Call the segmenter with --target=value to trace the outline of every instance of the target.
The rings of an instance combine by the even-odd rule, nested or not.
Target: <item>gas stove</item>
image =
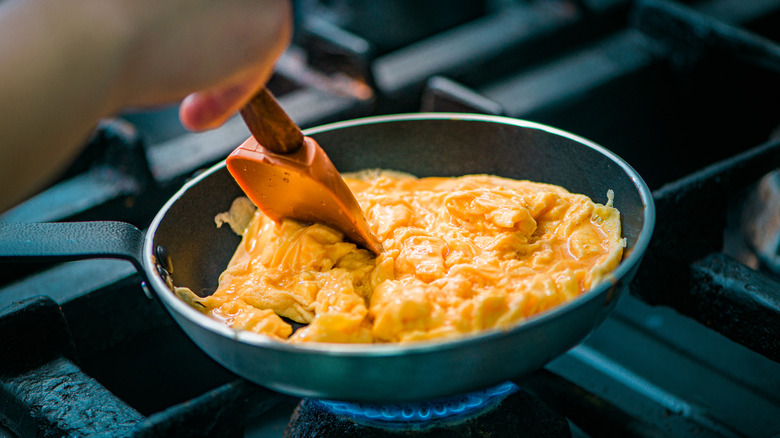
[[[412,1],[298,0],[295,4],[296,34],[268,86],[302,129],[355,117],[408,112],[465,112],[504,115],[552,125],[593,140],[621,156],[640,173],[653,191],[657,211],[656,230],[637,277],[609,317],[587,340],[534,373],[483,391],[415,404],[355,404],[334,400],[301,399],[267,390],[229,373],[194,346],[156,301],[147,298],[131,263],[113,260],[90,260],[53,264],[7,262],[0,269],[0,436],[248,436],[516,436],[517,429],[540,436],[771,436],[780,434],[780,271],[778,263],[780,128],[780,0],[554,0]],[[188,179],[221,160],[250,134],[238,117],[209,133],[188,133],[180,126],[174,106],[120,114],[101,123],[75,163],[50,188],[0,216],[6,222],[121,220],[145,229],[158,209]]]

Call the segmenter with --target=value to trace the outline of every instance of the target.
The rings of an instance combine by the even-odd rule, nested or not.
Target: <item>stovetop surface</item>
[[[635,167],[651,187],[659,209],[656,236],[630,293],[623,296],[607,320],[586,340],[533,375],[515,379],[569,419],[573,436],[631,435],[636,436],[772,436],[780,434],[780,285],[777,274],[764,270],[742,245],[733,224],[745,195],[762,175],[780,166],[780,117],[775,109],[780,98],[780,0],[661,1],[574,0],[462,2],[463,8],[429,33],[416,31],[419,21],[410,21],[402,33],[383,28],[375,41],[361,39],[361,20],[379,12],[336,18],[342,9],[359,6],[359,1],[297,1],[301,11],[314,7],[313,19],[299,17],[302,36],[283,57],[269,86],[301,128],[375,114],[427,111],[465,111],[512,116],[550,124],[594,140],[617,153]],[[89,260],[31,267],[17,263],[0,269],[0,312],[46,295],[38,304],[42,320],[69,331],[62,345],[44,363],[20,374],[64,373],[104,398],[129,424],[152,436],[176,429],[176,424],[219,411],[218,406],[243,406],[239,436],[279,438],[299,400],[250,385],[220,367],[193,345],[156,302],[144,296],[131,264],[117,260]],[[163,202],[194,174],[221,160],[250,134],[239,117],[210,133],[186,133],[178,122],[175,106],[120,114],[71,171],[48,190],[1,216],[0,221],[125,220],[143,228]],[[27,381],[16,374],[3,377],[3,389]],[[383,13],[405,14],[397,4]],[[14,434],[0,425],[0,437]],[[724,303],[740,308],[723,312]],[[725,275],[739,270],[738,279]],[[248,409],[237,400],[250,400]]]

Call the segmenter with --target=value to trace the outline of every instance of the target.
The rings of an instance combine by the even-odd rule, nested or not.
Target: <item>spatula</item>
[[[253,136],[248,139],[227,157],[227,168],[245,193],[265,215],[277,222],[285,218],[294,219],[305,222],[320,222],[339,230],[351,241],[377,254],[382,253],[383,247],[371,230],[356,199],[326,154],[314,139],[303,135],[299,128],[287,115],[267,88],[263,88],[240,112]]]

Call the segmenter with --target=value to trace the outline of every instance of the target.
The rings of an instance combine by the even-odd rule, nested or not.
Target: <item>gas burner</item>
[[[571,436],[566,418],[551,409],[540,400],[511,382],[506,382],[490,388],[460,395],[428,401],[402,404],[358,403],[311,399],[302,400],[295,410],[285,433],[286,438],[310,436],[367,437],[389,437],[412,436],[423,438],[444,437],[465,437],[488,436],[494,437],[537,436]]]
[[[428,428],[434,424],[459,422],[478,415],[498,405],[504,398],[518,390],[517,386],[510,382],[506,382],[492,388],[452,397],[423,402],[400,404],[373,404],[341,402],[324,400],[314,400],[319,404],[336,414],[350,417],[359,424],[379,426],[401,430],[408,429],[423,429]]]

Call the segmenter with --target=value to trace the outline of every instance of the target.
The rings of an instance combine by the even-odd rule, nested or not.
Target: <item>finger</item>
[[[180,120],[185,127],[193,131],[200,131],[215,128],[221,125],[244,105],[251,97],[256,86],[245,83],[240,83],[217,89],[197,92],[189,95],[182,101],[179,112]]]

